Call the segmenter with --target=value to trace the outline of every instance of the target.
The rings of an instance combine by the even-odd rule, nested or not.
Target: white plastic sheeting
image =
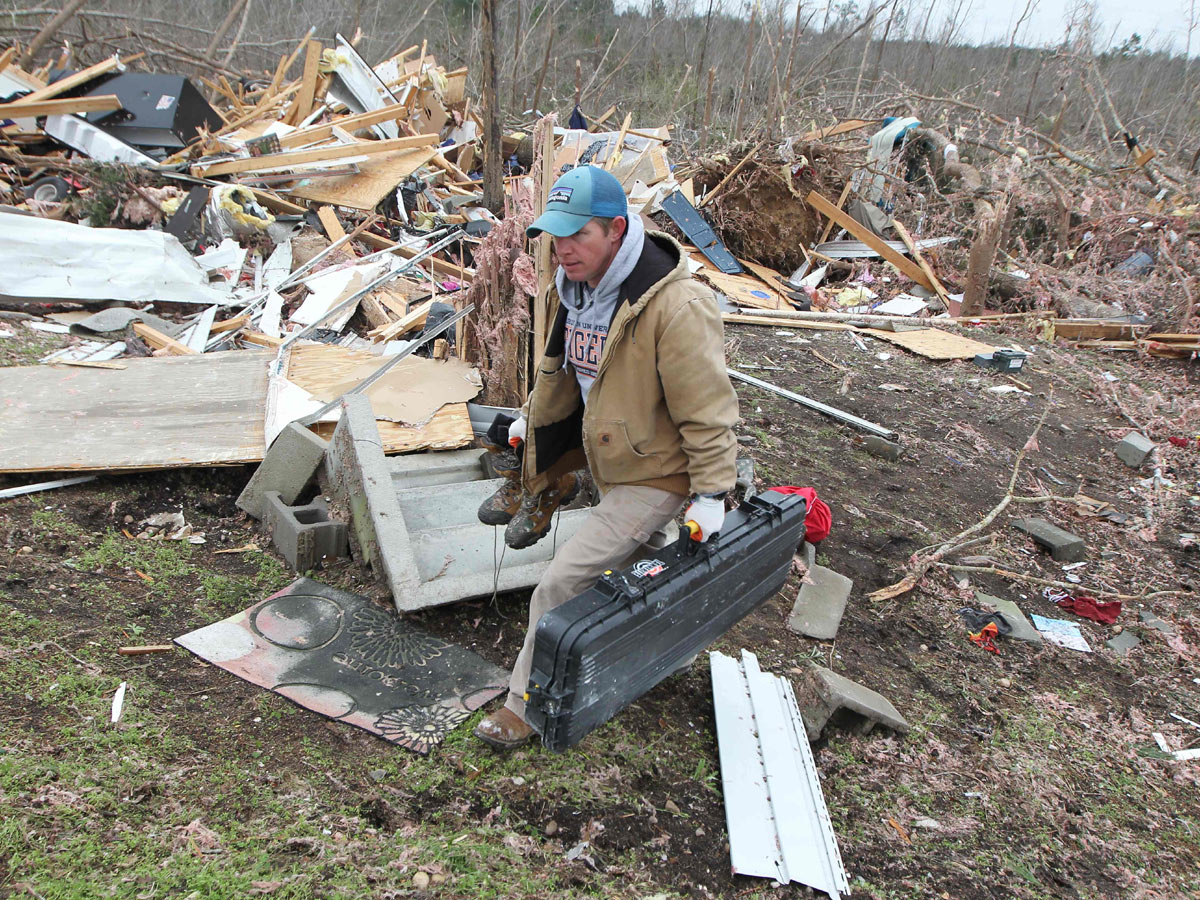
[[[0,294],[17,297],[82,300],[116,300],[137,303],[162,301],[225,305],[231,300],[227,291],[209,287],[207,275],[175,237],[160,231],[99,228],[12,213],[0,213]]]

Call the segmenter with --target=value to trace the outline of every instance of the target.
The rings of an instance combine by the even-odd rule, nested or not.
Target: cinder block
[[[807,576],[813,581],[802,585],[786,626],[794,633],[822,640],[831,640],[835,638],[848,600],[853,587],[853,580],[822,566],[811,566]]]
[[[328,504],[320,497],[305,506],[288,506],[277,491],[267,491],[263,499],[263,526],[276,548],[294,570],[301,572],[313,570],[323,559],[345,556],[348,551],[348,533],[346,524],[329,519]]]
[[[903,452],[903,448],[898,444],[875,435],[867,435],[864,439],[865,450],[872,455],[893,462],[898,460]]]
[[[818,739],[828,723],[851,725],[864,734],[868,733],[877,725],[888,727],[901,734],[907,733],[909,725],[891,703],[877,692],[820,666],[813,666],[796,686],[796,696],[810,741]]]
[[[1114,450],[1119,459],[1127,465],[1133,468],[1139,468],[1146,460],[1155,448],[1155,444],[1143,435],[1137,432],[1130,432],[1118,443]]]
[[[1086,549],[1083,539],[1041,518],[1012,519],[1012,526],[1029,535],[1037,543],[1049,551],[1053,559],[1060,562],[1076,562],[1086,559]]]
[[[280,433],[267,451],[265,457],[236,501],[238,507],[258,519],[263,519],[264,495],[270,491],[278,492],[285,505],[294,504],[323,461],[329,443],[294,421],[288,424]]]

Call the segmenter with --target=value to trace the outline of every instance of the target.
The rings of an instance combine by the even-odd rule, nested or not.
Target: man
[[[544,213],[526,230],[529,237],[550,233],[559,263],[555,285],[559,306],[531,394],[519,418],[492,441],[523,443],[522,478],[526,503],[545,515],[510,515],[514,524],[544,534],[554,509],[575,487],[574,471],[587,464],[603,498],[568,542],[558,552],[532,595],[527,634],[513,671],[506,706],[480,722],[475,735],[497,748],[512,749],[533,737],[533,731],[522,716],[536,628],[542,614],[587,589],[605,569],[618,567],[673,519],[691,496],[685,517],[698,525],[697,539],[707,540],[724,522],[724,496],[735,484],[737,398],[725,370],[722,320],[711,292],[691,278],[681,245],[661,232],[646,232],[639,216],[629,214],[620,182],[604,170],[586,165],[569,171],[553,184]]]

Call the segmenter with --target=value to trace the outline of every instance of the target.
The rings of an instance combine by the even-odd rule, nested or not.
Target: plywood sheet
[[[958,335],[931,328],[919,330],[892,332],[875,329],[864,329],[862,332],[897,345],[927,358],[937,360],[973,359],[978,353],[991,353],[995,348],[991,345]]]
[[[420,427],[412,427],[379,420],[377,424],[385,455],[422,450],[443,450],[458,449],[471,446],[474,436],[466,403],[444,405],[430,421]],[[312,426],[312,430],[326,440],[331,440],[336,423],[328,422]]]
[[[315,178],[291,191],[291,196],[317,202],[364,210],[372,210],[405,178],[430,161],[436,153],[436,149],[426,147],[387,153],[358,164],[359,173],[351,175]]]
[[[320,395],[357,374],[364,364],[379,364],[381,358],[370,353],[321,344],[297,344],[290,349],[284,374],[289,380],[315,395]],[[387,421],[377,421],[385,454],[427,449],[454,449],[469,446],[474,438],[466,403],[453,403],[442,406],[423,426],[415,427]],[[320,423],[312,429],[327,439],[331,437],[335,423]]]
[[[43,366],[0,368],[0,472],[23,472],[151,469],[261,461],[264,451],[264,424],[268,362],[275,354],[261,351],[231,351],[201,355],[123,360],[125,369],[105,370]]]
[[[754,278],[742,275],[732,275],[720,272],[711,267],[707,267],[698,274],[739,305],[773,310],[790,308],[782,296],[771,288]]]

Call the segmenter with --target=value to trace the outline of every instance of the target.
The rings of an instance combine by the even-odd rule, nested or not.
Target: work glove
[[[527,421],[523,414],[510,424],[508,429],[510,446],[517,447],[520,442],[525,440],[527,428]]]
[[[685,525],[691,532],[691,538],[696,541],[705,542],[722,528],[725,517],[724,496],[712,496],[698,495],[684,513]]]

